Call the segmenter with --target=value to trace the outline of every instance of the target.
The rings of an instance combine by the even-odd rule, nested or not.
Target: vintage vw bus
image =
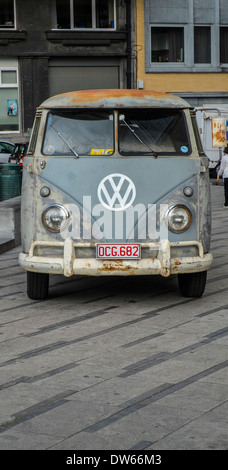
[[[49,98],[37,109],[27,155],[24,159],[22,191],[22,251],[19,256],[19,263],[27,272],[27,294],[32,299],[43,299],[48,296],[49,274],[103,276],[159,275],[164,276],[177,275],[181,294],[188,297],[200,297],[205,290],[207,271],[213,262],[210,250],[210,237],[211,227],[208,161],[201,147],[194,111],[186,101],[170,94],[132,90],[92,90],[66,93]]]

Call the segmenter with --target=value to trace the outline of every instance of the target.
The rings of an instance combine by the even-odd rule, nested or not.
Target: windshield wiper
[[[77,153],[70,145],[60,133],[59,130],[58,132],[56,128],[55,130],[55,128],[51,123],[50,127],[51,126],[57,134],[67,146],[73,153],[77,159],[78,157],[79,159],[79,155]]]
[[[139,141],[142,144],[147,147],[155,158],[159,157],[158,156],[156,152],[151,148],[150,147],[150,146],[141,140],[141,139],[131,127],[125,120],[126,119],[122,119],[122,121],[131,132]]]

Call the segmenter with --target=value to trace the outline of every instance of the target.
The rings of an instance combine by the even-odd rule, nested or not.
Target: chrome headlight
[[[185,231],[190,226],[192,219],[192,215],[190,211],[186,206],[182,205],[176,205],[171,207],[170,207],[167,212],[168,227],[172,232],[179,233]]]
[[[52,204],[45,209],[42,214],[42,221],[45,227],[49,230],[53,232],[60,232],[61,227],[69,216],[69,214],[65,207],[59,204]]]

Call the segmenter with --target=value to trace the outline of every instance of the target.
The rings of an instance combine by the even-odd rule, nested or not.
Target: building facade
[[[50,96],[67,91],[98,88],[137,88],[147,90],[164,91],[177,94],[188,100],[193,106],[214,105],[223,105],[228,107],[228,0],[152,0],[0,0],[0,139],[15,141],[27,141],[33,121],[36,107]]]
[[[147,90],[165,91],[177,94],[185,98],[194,106],[221,104],[228,106],[228,0],[136,0],[136,40],[137,62],[137,87]]]
[[[0,139],[5,139],[13,141],[24,141],[28,139],[36,108],[42,101],[55,94],[75,90],[103,88],[132,88],[131,46],[132,37],[133,1],[127,0],[0,0]]]

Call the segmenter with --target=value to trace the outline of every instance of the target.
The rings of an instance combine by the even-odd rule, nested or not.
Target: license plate
[[[97,244],[96,247],[96,255],[98,259],[139,259],[141,256],[140,244]]]

